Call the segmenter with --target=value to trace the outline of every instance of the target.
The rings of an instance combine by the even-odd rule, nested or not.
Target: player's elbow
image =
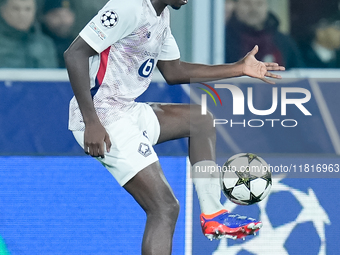
[[[178,73],[177,74],[173,74],[165,75],[163,73],[163,76],[165,80],[167,83],[167,84],[171,85],[175,85],[180,84],[187,83],[186,79],[182,77],[183,76]]]
[[[175,80],[177,79],[169,78],[165,78],[165,82],[166,81],[168,85],[175,85],[179,83]]]
[[[169,85],[173,85],[187,83],[191,81],[188,81],[187,74],[181,65],[181,62],[178,58],[177,60],[169,61],[159,61],[158,63],[158,67],[161,73],[165,80]]]

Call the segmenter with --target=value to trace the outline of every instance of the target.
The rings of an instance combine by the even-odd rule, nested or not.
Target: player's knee
[[[178,200],[174,197],[169,201],[167,201],[161,205],[159,209],[157,211],[161,217],[168,221],[172,222],[170,223],[175,223],[177,220],[180,208]]]
[[[175,215],[176,217],[176,219],[179,213],[180,209],[179,201],[178,201],[175,197],[173,201],[170,205],[170,208],[169,209],[171,214]]]
[[[178,201],[175,197],[174,200],[170,203],[167,205],[166,214],[168,218],[172,223],[176,223],[179,214],[180,208],[180,206]]]

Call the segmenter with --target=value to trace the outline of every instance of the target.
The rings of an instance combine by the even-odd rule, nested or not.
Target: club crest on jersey
[[[148,144],[142,143],[140,143],[139,147],[138,152],[145,157],[148,157],[152,153],[150,148]]]
[[[155,59],[151,58],[147,60],[141,65],[141,66],[138,71],[138,73],[140,76],[145,78],[149,77],[153,70],[155,63]]]
[[[101,21],[102,25],[106,27],[107,28],[113,28],[118,22],[118,17],[117,13],[112,10],[107,10],[109,11],[104,12],[101,17]]]

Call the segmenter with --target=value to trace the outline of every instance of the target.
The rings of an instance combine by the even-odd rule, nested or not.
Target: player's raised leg
[[[220,187],[219,174],[216,172],[212,174],[208,173],[197,173],[195,169],[200,169],[210,167],[216,167],[215,158],[216,133],[212,123],[212,115],[201,115],[201,107],[196,105],[176,104],[153,104],[152,106],[158,118],[160,125],[160,135],[158,144],[166,141],[185,137],[189,137],[189,156],[192,167],[193,180],[197,193],[202,213],[201,216],[201,222],[203,233],[209,238],[217,238],[224,236],[234,238],[241,238],[249,234],[252,234],[260,228],[262,224],[254,219],[229,213],[220,202],[221,191]]]
[[[203,160],[215,161],[215,157],[216,133],[214,128],[212,125],[212,117],[210,114],[206,115],[201,115],[200,111],[200,106],[196,105],[180,104],[165,104],[155,103],[150,105],[157,116],[160,126],[160,135],[157,143],[162,143],[167,141],[185,137],[189,137],[189,157],[192,165]]]
[[[179,209],[179,204],[173,193],[171,188],[165,178],[158,161],[138,172],[130,181],[129,181],[123,186],[134,198],[136,200],[146,213],[147,217],[146,225],[142,245],[142,255],[157,255],[162,254],[166,255],[171,254],[172,246],[172,240],[176,222],[178,217]]]

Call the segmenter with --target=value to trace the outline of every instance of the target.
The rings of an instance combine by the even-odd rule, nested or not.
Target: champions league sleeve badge
[[[113,28],[118,22],[118,16],[116,12],[112,10],[107,10],[109,11],[104,12],[101,17],[101,22],[104,27],[109,28]]]

